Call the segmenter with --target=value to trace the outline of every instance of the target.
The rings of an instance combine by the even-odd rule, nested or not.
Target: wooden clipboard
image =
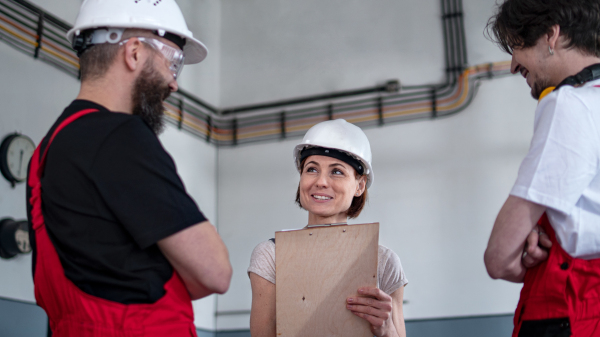
[[[357,289],[364,286],[377,287],[379,223],[356,225],[333,225],[325,227],[315,227],[298,230],[276,232],[276,329],[278,337],[327,337],[331,336],[350,337],[368,337],[372,336],[368,322],[356,316],[346,309],[346,297],[357,296]]]

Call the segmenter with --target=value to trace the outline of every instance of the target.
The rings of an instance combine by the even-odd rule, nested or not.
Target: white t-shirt
[[[379,244],[378,257],[378,288],[390,295],[395,291],[408,283],[400,262],[398,255],[390,249]],[[250,265],[247,272],[252,272],[272,283],[275,284],[275,243],[268,240],[257,245],[254,250],[251,257]]]
[[[593,85],[600,85],[600,79],[578,88],[564,86],[543,98],[538,105],[535,113],[534,132],[529,151],[521,165],[517,180],[510,194],[548,207],[546,211],[561,247],[572,256],[585,259],[600,258],[600,179],[599,175],[600,153],[600,88]]]

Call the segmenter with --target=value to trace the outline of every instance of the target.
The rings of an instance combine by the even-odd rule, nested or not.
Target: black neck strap
[[[560,87],[565,85],[578,86],[585,84],[587,82],[595,80],[600,78],[600,63],[594,64],[585,68],[577,74],[566,78],[556,86],[555,90],[559,89]]]

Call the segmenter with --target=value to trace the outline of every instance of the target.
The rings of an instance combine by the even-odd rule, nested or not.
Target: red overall
[[[555,328],[555,336],[600,336],[600,259],[587,260],[571,257],[560,245],[557,241],[554,232],[545,213],[538,223],[548,235],[552,242],[548,259],[539,265],[527,270],[524,281],[519,303],[515,312],[513,337],[518,337],[521,331],[525,335],[525,326],[531,323],[525,321],[546,320],[564,318]],[[561,330],[563,334],[557,331]]]
[[[165,295],[154,304],[131,304],[127,305],[102,299],[85,293],[67,279],[56,251],[47,233],[42,212],[41,197],[42,189],[40,179],[44,170],[46,155],[56,134],[69,124],[80,117],[98,110],[88,108],[69,117],[60,124],[52,135],[41,158],[39,145],[31,159],[28,183],[31,189],[31,197],[29,201],[32,208],[31,215],[36,244],[36,262],[34,280],[36,302],[47,312],[51,329],[54,337],[103,337],[107,336],[130,337],[196,336],[190,296],[179,275],[174,271],[172,278],[164,285]]]

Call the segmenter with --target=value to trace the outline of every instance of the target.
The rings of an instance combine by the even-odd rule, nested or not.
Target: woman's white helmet
[[[82,4],[74,26],[67,34],[67,38],[72,44],[75,37],[80,35],[83,31],[98,28],[136,28],[156,31],[161,35],[169,33],[187,39],[183,49],[185,57],[185,64],[192,64],[201,62],[207,55],[208,50],[201,42],[193,37],[193,33],[188,29],[182,13],[175,0],[84,0]]]
[[[366,188],[369,188],[374,180],[374,174],[371,165],[372,157],[370,144],[364,132],[358,127],[342,119],[337,119],[319,123],[310,128],[305,135],[301,143],[294,148],[294,157],[295,165],[300,173],[301,167],[301,152],[305,149],[314,147],[318,147],[337,150],[345,153],[356,159],[364,165],[367,178]]]

